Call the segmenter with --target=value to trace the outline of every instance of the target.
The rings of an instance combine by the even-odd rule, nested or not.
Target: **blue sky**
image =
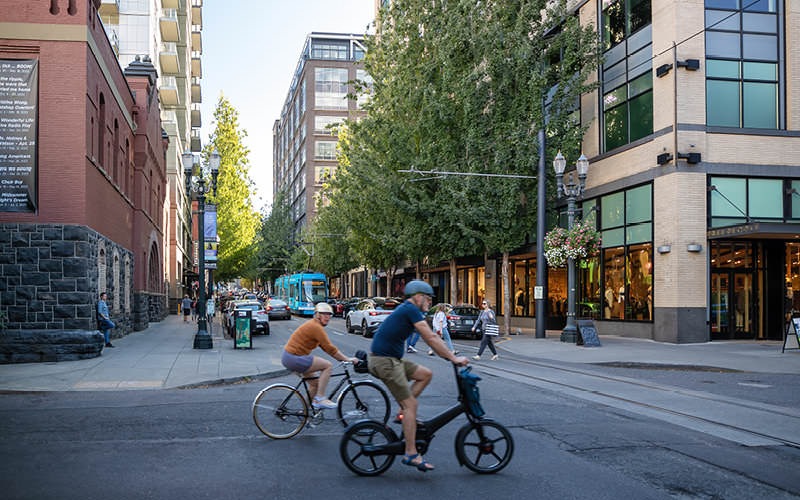
[[[272,201],[272,129],[274,121],[279,118],[299,56],[307,35],[312,32],[363,33],[374,18],[374,0],[204,0],[203,5],[203,35],[202,122],[201,137],[204,145],[214,127],[213,112],[220,95],[224,94],[239,112],[240,127],[247,131],[246,145],[250,150],[250,174],[256,185],[255,208],[259,209]]]

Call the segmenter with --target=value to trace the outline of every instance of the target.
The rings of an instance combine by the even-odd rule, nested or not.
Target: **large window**
[[[348,104],[347,96],[348,90],[348,70],[345,68],[315,68],[315,105],[317,108],[338,109],[348,109]]]
[[[603,1],[603,32],[606,51],[602,71],[603,113],[603,141],[605,152],[653,134],[652,38],[650,0]]]
[[[800,215],[800,195],[796,194],[800,181],[793,179],[777,179],[722,177],[709,177],[710,191],[709,195],[710,227],[715,228],[743,224],[750,222],[797,222]]]
[[[652,281],[653,271],[652,218],[652,186],[648,184],[604,196],[600,200],[599,223],[602,234],[601,270],[598,276],[593,263],[589,263],[587,272],[591,278],[583,285],[584,294],[588,288],[589,293],[585,300],[604,319],[642,321],[652,321]],[[595,287],[595,278],[600,282]]]
[[[315,141],[315,160],[336,160],[336,149],[337,141]]]
[[[342,124],[344,120],[344,117],[336,116],[331,116],[317,115],[314,119],[314,132],[317,134],[324,134],[335,135],[335,131],[334,127]]]
[[[706,82],[706,101],[707,125],[728,127],[774,129],[781,128],[782,74],[781,62],[782,46],[779,10],[780,3],[773,0],[705,0]]]
[[[348,42],[333,42],[330,41],[326,42],[315,42],[312,47],[311,58],[316,59],[348,60]]]

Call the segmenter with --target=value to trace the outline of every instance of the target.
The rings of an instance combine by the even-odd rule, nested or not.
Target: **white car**
[[[360,329],[360,333],[365,337],[371,337],[380,325],[392,311],[400,302],[395,299],[379,297],[375,297],[367,299],[363,299],[346,315],[346,326],[348,333],[353,333],[356,329]]]

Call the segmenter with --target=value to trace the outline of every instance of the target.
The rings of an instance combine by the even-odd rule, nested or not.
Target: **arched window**
[[[157,244],[154,242],[152,243],[148,263],[148,283],[147,287],[148,291],[156,292],[160,291],[160,262],[158,248]]]
[[[119,174],[119,126],[118,121],[116,118],[114,121],[113,150],[112,157],[112,171],[111,175],[114,183],[118,185],[120,184],[119,179],[120,179]]]
[[[105,145],[104,147],[105,121],[106,108],[104,95],[100,92],[99,101],[97,140],[97,145],[98,149],[97,160],[100,165],[104,165],[104,153]]]
[[[99,245],[98,258],[97,264],[98,272],[98,295],[103,292],[107,292],[107,276],[106,255],[105,242],[101,241]]]
[[[113,288],[113,311],[119,311],[121,303],[120,300],[122,289],[121,291],[120,274],[120,260],[118,250],[115,249],[113,255],[113,266],[112,270]]]
[[[126,255],[124,263],[124,289],[123,298],[124,308],[125,312],[130,312],[131,309],[130,304],[130,292],[128,292],[132,289],[131,276],[131,262],[130,255]]]

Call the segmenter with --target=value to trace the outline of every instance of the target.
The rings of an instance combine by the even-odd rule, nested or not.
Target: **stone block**
[[[17,286],[16,289],[16,298],[14,302],[18,304],[25,304],[37,298],[37,295],[35,286]]]
[[[50,287],[52,291],[58,292],[67,291],[65,292],[77,291],[76,282],[75,278],[69,278],[67,279],[55,279],[50,281]]]
[[[88,304],[93,302],[92,296],[87,292],[64,292],[58,294],[58,304],[61,305],[69,304],[76,305]]]
[[[39,270],[43,272],[54,273],[62,273],[62,261],[53,259],[39,259]]]
[[[74,256],[75,246],[74,242],[54,241],[51,247],[51,258],[65,258]]]
[[[0,363],[5,364],[13,363],[61,361],[92,358],[101,354],[104,344],[104,338],[100,332],[91,330],[46,330],[32,329],[0,332]]]
[[[86,276],[88,270],[86,258],[65,258],[63,261],[63,273],[64,277],[81,277]]]
[[[37,248],[26,247],[16,249],[16,264],[36,264],[38,260],[39,253]]]
[[[27,272],[22,274],[22,284],[30,286],[47,286],[50,282],[50,278],[48,273],[40,272]]]
[[[62,319],[72,319],[76,317],[76,309],[74,305],[63,305],[59,304],[53,308],[53,317],[55,320]]]
[[[89,241],[89,231],[87,227],[83,226],[64,226],[63,231],[63,237],[65,241]]]
[[[11,238],[11,246],[15,248],[29,247],[29,239],[27,233],[13,232]]]
[[[63,240],[63,229],[60,227],[51,227],[53,228],[48,227],[43,229],[43,235],[44,239],[49,240]]]

